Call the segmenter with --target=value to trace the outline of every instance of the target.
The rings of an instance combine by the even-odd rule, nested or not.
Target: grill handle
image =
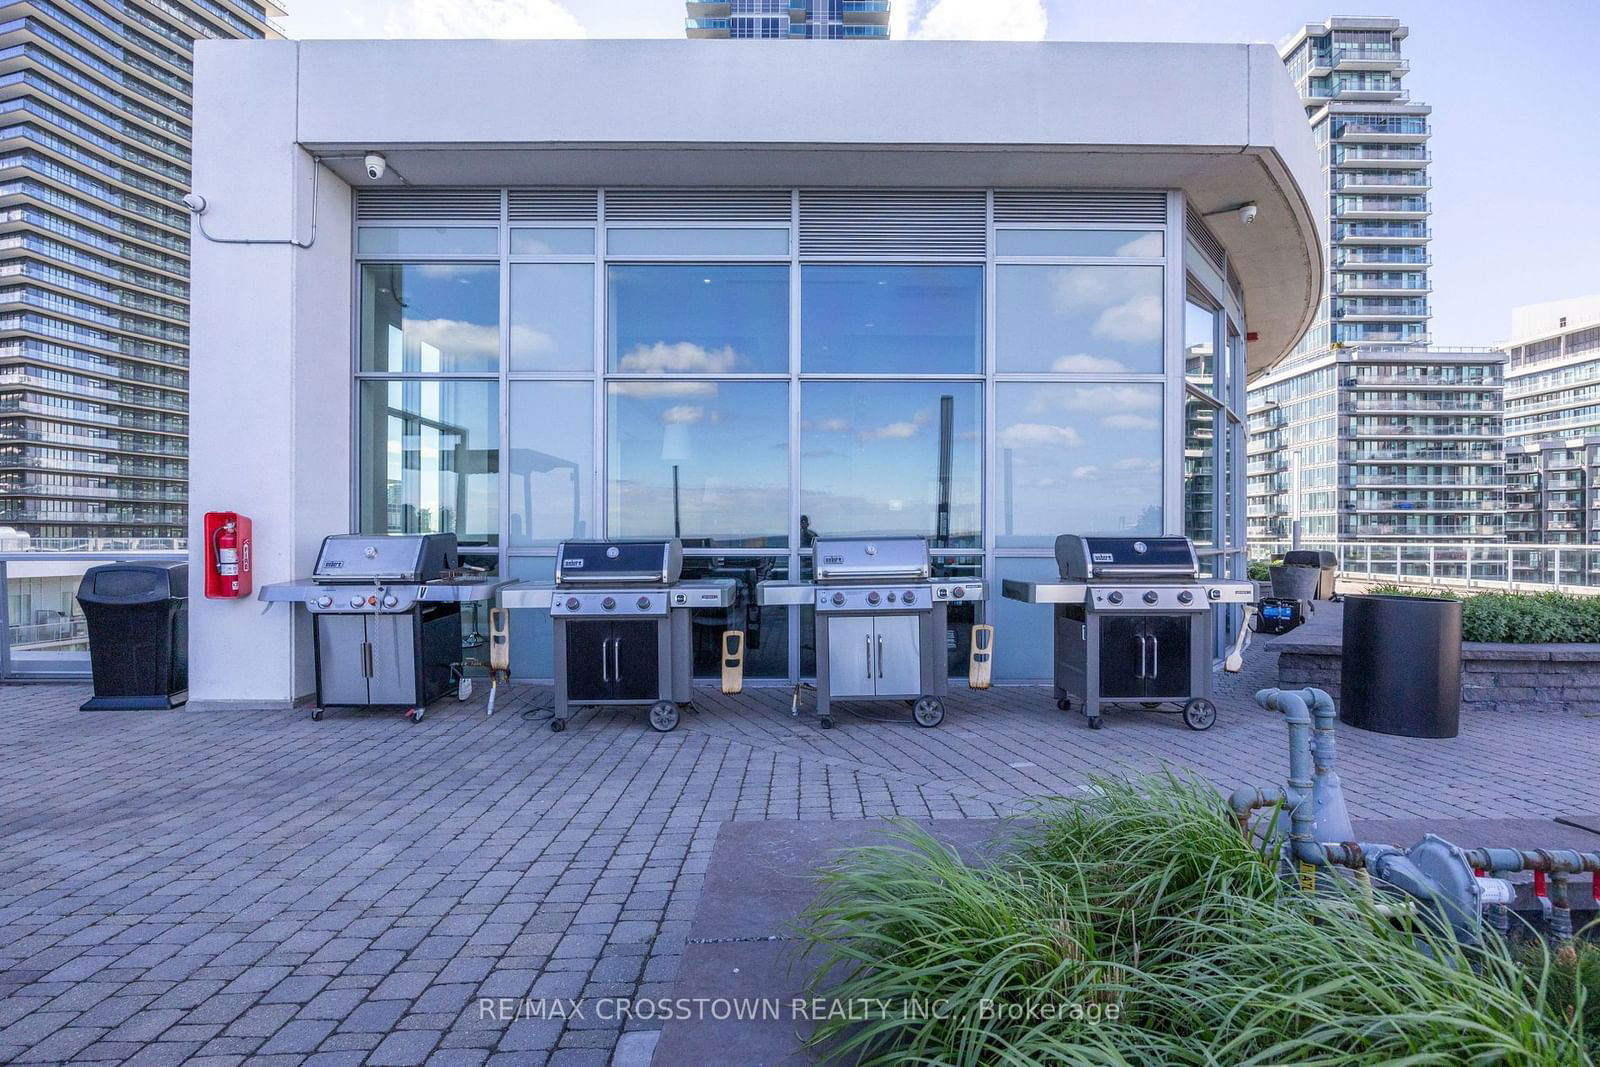
[[[1148,655],[1147,636],[1140,632],[1136,636],[1139,647],[1139,657],[1138,671],[1135,677],[1139,680],[1147,678],[1146,669]]]
[[[866,677],[870,681],[873,677],[872,640],[872,635],[868,634],[865,639],[866,643],[866,666],[867,670]]]
[[[881,679],[884,675],[884,641],[883,637],[880,633],[877,638],[877,665],[878,677]]]
[[[611,639],[609,638],[602,642],[601,650],[602,674],[602,681],[609,684],[612,680],[610,674],[610,661],[608,657],[608,651]]]
[[[1155,679],[1158,674],[1159,650],[1159,644],[1157,636],[1153,634],[1148,636],[1150,652],[1150,664],[1147,676],[1151,679]]]
[[[612,673],[615,681],[620,682],[620,646],[621,638],[620,636],[612,638]]]

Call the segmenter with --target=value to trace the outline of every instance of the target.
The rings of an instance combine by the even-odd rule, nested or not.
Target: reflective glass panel
[[[997,267],[996,298],[997,369],[1006,372],[1105,373],[1160,373],[1163,369],[1162,267],[1138,265],[1010,265]]]
[[[581,263],[515,264],[511,266],[510,316],[511,320],[510,368],[517,371],[560,370],[591,370],[594,364],[594,266]]]
[[[787,385],[782,382],[724,382],[683,380],[611,382],[608,387],[608,528],[610,537],[681,536],[686,547],[785,547],[788,542],[788,440]]]
[[[684,559],[683,575],[686,580],[706,578],[733,579],[736,584],[734,603],[727,609],[695,609],[690,614],[692,651],[695,677],[720,678],[722,637],[730,629],[745,633],[745,677],[771,679],[788,677],[789,609],[785,607],[759,607],[755,588],[760,581],[787,579],[789,565],[786,557],[754,556],[689,556]]]
[[[1212,545],[1216,543],[1215,519],[1217,450],[1217,411],[1212,405],[1191,395],[1186,401],[1183,481],[1184,497],[1185,533],[1198,545]]]
[[[592,386],[587,382],[520,381],[510,384],[509,427],[509,544],[551,546],[563,540],[595,537],[592,516],[593,455],[592,425],[593,421]]]
[[[1039,617],[1046,612],[1041,607],[993,595],[987,603],[998,639],[994,645],[993,678],[1009,681],[1045,681],[1053,678],[1053,627]],[[1020,581],[1051,582],[1060,580],[1054,558],[1001,558],[996,560],[995,590],[1005,578]]]
[[[609,268],[608,341],[610,370],[628,374],[669,374],[786,373],[788,369],[789,267],[762,265],[622,265]]]
[[[810,382],[802,386],[801,439],[801,535],[803,547],[815,536],[868,536],[913,535],[933,538],[936,545],[971,546],[982,544],[979,505],[981,497],[981,388],[978,383],[926,381],[864,382]]]
[[[466,227],[361,227],[358,236],[358,252],[363,255],[480,255],[495,256],[498,252],[499,231],[494,228]]]
[[[499,267],[491,264],[365,264],[361,272],[361,366],[363,370],[407,373],[492,372],[498,368],[500,347],[499,300]]]
[[[1191,299],[1185,302],[1185,376],[1188,383],[1216,396],[1217,363],[1215,347],[1215,333],[1220,313]]]
[[[513,610],[508,613],[511,673],[513,680],[553,679],[553,627],[549,611]],[[531,583],[548,583],[554,580],[554,557],[509,557],[507,572],[509,577]]]
[[[1154,384],[1108,383],[1001,383],[996,394],[996,544],[1003,547],[1049,546],[1060,533],[1159,534],[1162,530],[1162,385]]]
[[[806,266],[802,273],[802,371],[814,373],[867,373],[972,374],[982,370],[983,268],[976,266]]]
[[[1042,229],[997,229],[995,233],[996,253],[1002,256],[1057,257],[1124,257],[1161,258],[1164,253],[1164,239],[1161,231],[1116,230]]]
[[[610,228],[607,234],[607,248],[610,255],[672,256],[709,255],[788,257],[789,253],[789,228],[745,228],[659,227],[655,228]]]
[[[359,459],[361,532],[370,533],[412,533],[455,532],[461,544],[496,544],[498,537],[499,404],[497,383],[472,381],[398,380],[360,382]]]
[[[537,228],[516,228],[511,231],[511,255],[593,255],[595,247],[594,230],[587,228],[541,227]]]

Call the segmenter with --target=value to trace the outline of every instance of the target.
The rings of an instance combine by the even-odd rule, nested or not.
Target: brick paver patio
[[[516,689],[491,720],[478,702],[438,704],[418,727],[390,715],[335,713],[321,723],[287,712],[78,713],[85,688],[24,686],[0,690],[6,733],[0,781],[0,1062],[607,1064],[622,1024],[599,1019],[480,1019],[479,997],[668,996],[717,827],[727,819],[850,819],[888,814],[956,819],[1014,811],[1035,795],[1077,791],[1091,774],[1173,765],[1225,785],[1280,781],[1286,769],[1283,728],[1244,695],[1272,678],[1270,655],[1258,655],[1248,676],[1224,682],[1218,726],[1197,735],[1172,716],[1114,712],[1101,732],[1055,710],[1046,690],[1023,687],[953,695],[946,724],[935,731],[844,716],[830,733],[790,716],[788,690],[755,689],[733,699],[707,691],[676,733],[657,735],[637,713],[582,714],[560,735],[518,714],[546,699],[539,689]],[[1600,721],[1572,714],[1468,720],[1458,740],[1414,741],[1341,730],[1342,773],[1355,817],[1542,817],[1600,807],[1591,773]]]

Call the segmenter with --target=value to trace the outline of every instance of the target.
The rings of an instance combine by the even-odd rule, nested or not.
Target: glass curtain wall
[[[1185,304],[1182,226],[993,225],[984,259],[896,256],[818,259],[801,256],[792,223],[605,224],[603,193],[595,223],[548,225],[363,224],[357,233],[357,445],[361,464],[354,519],[367,532],[455,531],[470,562],[523,579],[550,580],[556,544],[567,538],[680,536],[688,575],[735,577],[743,594],[731,610],[695,616],[696,673],[714,677],[721,631],[745,629],[749,677],[782,681],[814,672],[807,610],[757,608],[757,582],[809,574],[815,537],[917,535],[931,539],[938,573],[988,580],[990,603],[953,610],[947,641],[952,674],[964,674],[971,624],[997,623],[997,679],[1037,679],[1049,676],[1049,618],[998,598],[1000,579],[1053,576],[1053,540],[1059,532],[1191,533],[1215,573],[1243,572],[1242,518],[1233,511],[1243,326],[1227,295],[1191,277]],[[514,612],[513,667],[517,677],[550,677],[549,620],[541,612]]]

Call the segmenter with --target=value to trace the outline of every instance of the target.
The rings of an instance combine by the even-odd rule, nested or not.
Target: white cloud
[[[821,432],[842,433],[850,432],[851,424],[848,420],[839,418],[819,420],[803,420],[801,425],[804,430]]]
[[[1094,465],[1081,465],[1073,468],[1072,472],[1072,477],[1076,479],[1093,479],[1099,474],[1099,468]],[[1040,484],[1042,484],[1049,479],[1042,479]]]
[[[620,358],[618,369],[625,373],[659,374],[668,373],[725,373],[733,370],[738,362],[737,353],[728,345],[713,351],[687,341],[675,344],[658,343],[648,346],[639,346]]]
[[[905,440],[916,436],[920,430],[932,421],[932,415],[926,411],[919,411],[909,420],[902,420],[879,427],[861,431],[859,436],[863,441],[884,440]]]
[[[1028,410],[1035,412],[1057,409],[1075,412],[1091,412],[1111,415],[1136,412],[1158,412],[1162,402],[1161,388],[1134,384],[1067,385],[1058,389],[1041,390],[1029,401]]]
[[[1128,457],[1116,461],[1113,465],[1113,469],[1125,472],[1135,472],[1152,473],[1159,472],[1162,464],[1159,458]]]
[[[586,36],[582,23],[558,0],[398,0],[389,13],[385,26],[387,36],[422,38],[577,38]]]
[[[462,363],[491,366],[499,361],[499,331],[497,326],[476,324],[450,319],[439,318],[422,320],[407,319],[403,324],[407,348],[419,347],[423,364],[413,369],[428,371],[459,369]],[[432,365],[434,357],[429,349],[450,357],[455,366]]]
[[[715,397],[718,393],[717,383],[691,380],[673,381],[629,381],[612,383],[608,388],[611,395],[636,397],[650,400],[671,397]]]
[[[1083,353],[1057,357],[1052,363],[1051,369],[1058,373],[1111,373],[1126,372],[1129,368],[1119,360]]]
[[[1076,447],[1083,444],[1083,439],[1077,430],[1069,426],[1038,423],[1018,423],[1006,427],[998,433],[998,442],[1002,447],[1019,448],[1051,448]]]
[[[1160,232],[1149,232],[1120,246],[1117,251],[1118,256],[1157,258],[1163,256],[1163,238]]]
[[[664,424],[673,425],[688,425],[700,422],[705,418],[705,411],[703,407],[696,405],[675,405],[666,409],[661,415],[661,420]]]
[[[908,13],[909,36],[913,38],[955,40],[1043,40],[1049,23],[1044,0],[934,0],[932,5],[911,27]]]
[[[1113,429],[1136,430],[1153,430],[1160,428],[1160,421],[1153,417],[1143,415],[1127,414],[1114,414],[1105,416],[1100,420],[1102,425]]]
[[[1104,310],[1097,318],[1092,330],[1096,337],[1119,342],[1139,342],[1160,340],[1162,324],[1162,308],[1159,296],[1151,294],[1133,298]]]

